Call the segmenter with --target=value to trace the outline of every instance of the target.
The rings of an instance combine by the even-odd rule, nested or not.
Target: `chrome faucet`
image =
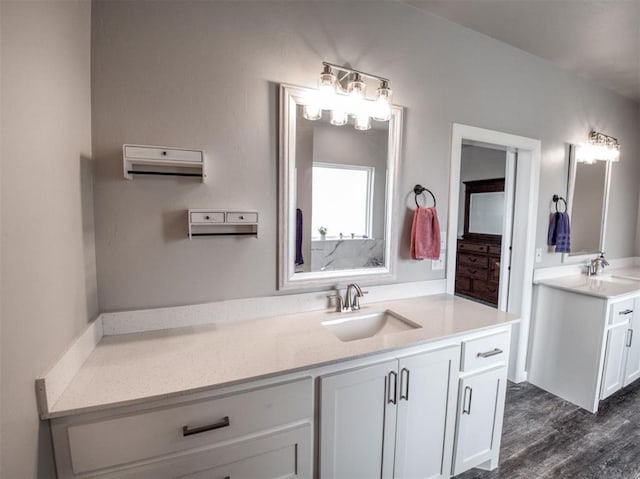
[[[359,298],[368,293],[368,291],[363,291],[356,283],[352,283],[347,286],[346,294],[344,298],[337,292],[334,294],[327,297],[330,299],[336,299],[336,312],[356,311],[360,309]]]
[[[604,256],[605,252],[600,252],[598,257],[591,260],[591,261],[587,266],[587,275],[590,276],[599,274],[606,266],[609,266],[609,263]]]

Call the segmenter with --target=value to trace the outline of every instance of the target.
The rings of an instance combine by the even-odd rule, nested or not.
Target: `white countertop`
[[[613,299],[635,293],[640,294],[640,268],[636,267],[606,270],[606,272],[596,276],[588,276],[584,274],[564,276],[558,278],[541,280],[537,281],[536,284],[540,284],[576,293],[608,299]]]
[[[284,315],[277,317],[104,337],[54,405],[49,406],[46,417],[58,417],[182,395],[301,370],[409,346],[422,344],[517,321],[516,316],[461,298],[441,294],[417,298],[363,304],[360,313],[389,309],[422,326],[416,329],[347,342],[341,341],[320,323],[339,314],[322,311]]]

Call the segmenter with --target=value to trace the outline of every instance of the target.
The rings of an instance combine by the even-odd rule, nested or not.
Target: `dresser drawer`
[[[475,266],[462,264],[457,265],[457,275],[463,276],[476,279],[481,279],[485,280],[489,278],[488,277],[489,272],[487,268],[483,268],[479,266]]]
[[[225,223],[225,212],[191,212],[191,223]]]
[[[258,223],[258,214],[254,212],[226,212],[226,222],[231,223]]]
[[[462,342],[462,350],[461,371],[466,372],[502,363],[506,364],[509,348],[509,332],[504,332]]]
[[[295,421],[312,418],[312,382],[309,377],[298,381],[168,408],[158,409],[110,418],[102,421],[69,426],[68,433],[72,467],[75,474],[92,471],[101,468],[118,465],[185,450],[202,447]]]
[[[155,160],[159,160],[193,162],[202,162],[203,160],[201,151],[151,147],[139,146],[132,146],[128,145],[124,147],[124,153],[126,157],[133,158]]]
[[[456,276],[455,283],[455,287],[456,291],[467,291],[471,289],[471,279],[466,277]]]
[[[501,255],[501,247],[499,246],[488,246],[488,253],[492,255],[497,255],[497,256]]]
[[[611,305],[611,313],[609,319],[609,324],[617,324],[629,321],[635,313],[634,312],[634,299],[630,299]]]
[[[458,242],[458,250],[468,252],[487,253],[489,248],[487,244],[481,244],[462,242]]]
[[[481,256],[477,255],[460,253],[458,256],[458,260],[460,264],[464,264],[474,266],[482,267],[486,268],[489,264],[489,258],[485,256]]]

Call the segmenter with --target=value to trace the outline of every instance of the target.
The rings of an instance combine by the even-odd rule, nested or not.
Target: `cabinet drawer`
[[[462,352],[461,371],[466,372],[496,364],[505,363],[508,355],[509,347],[509,332],[505,332],[496,334],[462,342]]]
[[[458,255],[458,259],[459,263],[468,265],[473,266],[484,267],[488,267],[488,262],[489,258],[485,256],[482,256],[470,254],[464,254],[462,253]]]
[[[489,272],[487,268],[483,268],[479,266],[475,266],[460,264],[457,268],[457,274],[461,276],[465,276],[470,278],[481,279],[488,279],[488,274]]]
[[[258,223],[258,214],[253,212],[226,212],[226,222],[231,223]]]
[[[174,452],[202,447],[295,421],[312,417],[312,382],[309,377],[298,381],[240,393],[219,398],[110,418],[102,421],[70,426],[68,432],[72,466],[75,474],[141,460]]]
[[[501,255],[501,247],[499,246],[488,246],[488,253],[492,255],[497,255],[497,256]]]
[[[465,277],[456,276],[455,283],[455,287],[456,291],[460,290],[461,291],[467,291],[471,289],[471,281],[469,278]]]
[[[609,320],[609,324],[617,324],[630,321],[632,319],[634,312],[634,299],[630,299],[611,305],[611,310]]]
[[[192,223],[225,223],[225,212],[191,212],[191,219],[190,217]]]
[[[251,439],[217,447],[209,448],[163,461],[155,461],[150,464],[126,469],[109,477],[121,479],[186,479],[223,478],[228,477],[234,479],[256,478],[265,479],[280,479],[288,477],[312,478],[311,456],[311,424],[307,423],[301,426],[259,436]]]
[[[458,251],[485,253],[489,252],[488,251],[488,245],[484,244],[469,243],[460,242],[458,245]]]
[[[190,150],[185,150],[166,148],[145,147],[131,146],[125,146],[125,157],[132,158],[158,160],[194,162],[202,162],[202,154],[200,151]]]

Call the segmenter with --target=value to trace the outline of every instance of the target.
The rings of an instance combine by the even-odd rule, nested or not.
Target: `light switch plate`
[[[446,251],[446,232],[442,231],[441,230],[440,247],[440,257],[436,260],[432,260],[431,265],[431,270],[443,270],[445,261]]]

